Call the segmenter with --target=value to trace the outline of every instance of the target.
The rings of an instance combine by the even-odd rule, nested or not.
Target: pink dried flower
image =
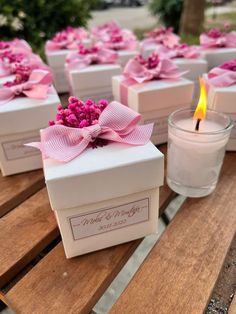
[[[213,28],[209,30],[207,34],[209,37],[214,38],[218,38],[224,36],[224,33],[219,30],[221,29],[217,28]]]
[[[231,28],[231,24],[227,22],[225,23],[224,24],[224,28],[225,30],[229,30]]]
[[[106,107],[108,104],[108,100],[100,100],[97,104],[91,99],[89,99],[84,102],[80,100],[73,96],[68,98],[68,107],[64,109],[61,105],[58,106],[58,110],[55,121],[49,121],[49,126],[58,125],[63,125],[69,127],[78,128],[82,128],[90,126],[98,123],[98,120],[101,113]],[[106,145],[107,141],[101,139],[97,139],[91,146],[94,147]]]
[[[19,64],[16,69],[16,73],[15,78],[13,81],[8,81],[2,85],[8,87],[9,87],[21,84],[27,81],[28,81],[30,75],[32,70],[31,67],[27,66],[22,66],[24,65]]]
[[[236,72],[236,59],[235,59],[228,61],[219,66],[220,68]]]
[[[173,28],[171,27],[165,28],[167,27],[158,27],[160,28],[156,28],[149,32],[145,34],[145,37],[151,38],[155,38],[161,36],[159,35],[164,35],[173,33]]]
[[[136,56],[135,59],[136,60],[142,65],[146,67],[147,69],[151,69],[156,68],[160,61],[159,57],[157,53],[154,52],[146,59],[141,55]]]

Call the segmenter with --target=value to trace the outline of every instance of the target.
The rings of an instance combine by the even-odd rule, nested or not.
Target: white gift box
[[[167,124],[168,116],[174,111],[183,108],[191,108],[194,89],[194,83],[187,79],[182,78],[178,80],[154,80],[140,84],[136,83],[128,87],[127,103],[129,107],[138,112],[142,115],[141,124],[150,123],[154,122],[154,131],[151,140],[155,145],[167,142],[168,131]],[[122,103],[121,92],[121,85],[123,80],[125,80],[124,76],[113,77],[113,91],[114,99]]]
[[[50,119],[54,119],[57,111],[57,106],[61,103],[54,88],[51,87],[49,91],[47,99],[45,100],[34,99],[26,97],[18,97],[5,104],[0,106],[0,165],[2,173],[4,176],[37,169],[42,168],[42,161],[41,155],[37,149],[30,147],[24,146],[25,143],[34,142],[40,140],[39,130],[47,126]]]
[[[163,183],[164,171],[164,162],[163,155],[150,142],[143,146],[133,146],[117,143],[113,143],[96,149],[88,148],[78,157],[67,163],[63,163],[50,159],[44,159],[44,170],[47,188],[51,205],[55,213],[61,234],[66,255],[68,258],[133,240],[147,235],[157,231],[159,188]]]
[[[45,51],[47,62],[50,67],[52,71],[54,82],[57,92],[62,93],[68,92],[69,91],[69,87],[65,73],[65,63],[67,55],[74,50],[63,49],[62,50],[50,51]],[[84,39],[83,41],[83,45],[87,46],[86,47],[91,45],[91,39]]]
[[[229,115],[234,123],[234,128],[232,129],[230,138],[228,143],[226,149],[232,151],[236,151],[236,109],[235,105],[236,101],[236,85],[231,85],[233,86],[223,87],[217,87],[211,86],[209,87],[208,96],[208,108],[214,110],[225,113],[225,114]]]
[[[184,75],[184,77],[194,82],[193,106],[194,107],[196,107],[199,98],[200,88],[199,81],[199,77],[201,77],[206,73],[208,68],[208,64],[206,60],[199,58],[193,59],[179,58],[175,58],[177,59],[172,59],[173,63],[177,65],[182,73],[182,71],[187,71],[189,72]]]
[[[79,98],[83,100],[87,100],[89,98],[95,101],[102,99],[106,99],[109,101],[113,100],[112,89],[112,78],[113,76],[121,74],[122,70],[120,65],[116,64],[99,64],[97,65],[92,65],[79,70],[66,70],[67,72],[68,79],[70,86],[70,93],[74,96]]]
[[[118,62],[121,66],[123,68],[129,60],[133,58],[137,55],[138,55],[139,52],[136,50],[130,51],[132,50],[119,50],[121,51],[117,51],[118,55]]]
[[[204,57],[208,63],[208,71],[215,67],[216,67],[225,62],[236,58],[236,48],[212,48],[210,49],[206,49],[202,51]]]

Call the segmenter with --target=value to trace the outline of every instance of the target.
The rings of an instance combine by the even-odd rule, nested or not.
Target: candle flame
[[[206,114],[207,100],[206,90],[204,82],[205,81],[201,78],[199,78],[200,84],[200,95],[197,107],[194,114],[194,119],[201,120],[205,119]]]

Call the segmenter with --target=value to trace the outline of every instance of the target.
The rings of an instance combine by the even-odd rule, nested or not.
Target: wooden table
[[[0,187],[1,191],[0,202],[0,278],[1,300],[17,313],[27,314],[40,313],[89,313],[128,260],[142,240],[138,240],[68,260],[65,257],[59,233],[54,216],[49,204],[42,171],[34,172],[7,177],[0,177]],[[221,273],[221,269],[235,233],[236,221],[236,153],[227,153],[219,183],[215,192],[209,197],[197,199],[187,199],[141,266],[123,293],[111,309],[111,313],[119,313],[198,314],[203,313],[209,302],[213,290]],[[160,215],[175,195],[166,185],[161,188],[160,203]],[[232,312],[235,307],[235,299],[232,303]],[[162,151],[166,150],[165,146],[161,146]]]

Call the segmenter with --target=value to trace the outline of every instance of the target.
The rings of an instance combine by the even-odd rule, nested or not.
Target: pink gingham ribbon
[[[200,44],[205,48],[218,48],[222,47],[231,48],[236,48],[236,31],[231,31],[233,32],[225,33],[221,33],[221,35],[220,36],[215,38],[213,37],[208,36],[208,34],[206,33],[201,34],[200,37]]]
[[[30,75],[29,80],[23,83],[19,84],[9,87],[4,86],[0,87],[0,105],[2,105],[8,102],[13,99],[13,98],[22,94],[30,98],[39,99],[45,99],[47,96],[48,87],[51,85],[52,81],[52,75],[50,72],[43,70],[33,70]]]
[[[227,87],[236,84],[236,72],[234,71],[229,70],[220,68],[221,67],[214,67],[208,74],[207,79],[207,83],[216,87]]]
[[[41,143],[30,143],[25,145],[40,149],[43,155],[43,158],[51,158],[63,162],[68,162],[81,154],[88,146],[92,142],[97,138],[105,139],[111,141],[128,144],[133,146],[140,145],[145,145],[149,140],[152,133],[153,124],[137,125],[141,118],[141,115],[117,102],[113,101],[104,109],[99,118],[97,124],[88,127],[80,128],[74,128],[58,125],[51,126],[41,131]]]

